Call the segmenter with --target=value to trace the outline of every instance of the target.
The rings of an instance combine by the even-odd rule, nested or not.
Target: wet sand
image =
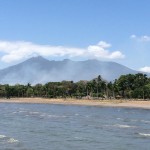
[[[29,103],[33,103],[52,104],[56,104],[73,105],[78,105],[93,106],[110,107],[122,107],[135,108],[139,108],[150,109],[150,101],[136,100],[105,100],[86,100],[80,99],[82,100],[72,99],[54,99],[38,98],[16,98],[6,99],[2,98],[4,99],[0,99],[0,103]]]

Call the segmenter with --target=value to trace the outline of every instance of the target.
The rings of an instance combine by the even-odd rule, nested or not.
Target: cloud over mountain
[[[139,71],[150,73],[150,67],[146,66],[144,67],[139,69]]]
[[[117,59],[121,59],[125,57],[121,52],[122,51],[115,51],[111,52],[109,49],[111,46],[112,45],[106,42],[102,41],[95,45],[91,45],[86,48],[67,47],[63,46],[59,46],[45,45],[35,44],[31,42],[19,41],[0,41],[0,52],[2,52],[2,54],[1,61],[6,62],[8,63],[22,60],[35,55],[38,55],[46,57],[63,57],[70,58],[79,57],[89,59],[89,58],[104,59],[110,60]]]

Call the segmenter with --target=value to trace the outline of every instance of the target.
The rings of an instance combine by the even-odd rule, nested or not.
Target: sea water
[[[0,150],[150,150],[150,110],[143,109],[127,108],[93,107],[95,106],[79,106],[63,105],[41,104],[22,104],[0,103]]]

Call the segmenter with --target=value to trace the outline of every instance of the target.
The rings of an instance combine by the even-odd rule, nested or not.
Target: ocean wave
[[[50,118],[64,118],[68,116],[61,115],[63,116],[59,115],[46,115]]]
[[[4,135],[0,135],[0,139],[6,138],[6,136]]]
[[[32,115],[36,114],[40,114],[40,112],[29,112],[29,114],[34,114]]]
[[[17,111],[11,113],[13,114],[22,113],[26,113],[28,111],[19,110],[21,111]]]
[[[148,123],[150,123],[150,121],[148,120],[141,120],[141,122]]]
[[[10,138],[6,141],[9,143],[18,143],[19,141],[13,138]]]
[[[79,116],[78,112],[77,114],[76,112],[75,116]]]
[[[25,115],[28,116],[26,115],[30,116],[43,117],[43,118],[47,117],[48,118],[64,118],[68,116],[60,115],[53,115],[45,113],[39,112],[27,112],[29,113]]]
[[[135,128],[135,126],[126,125],[122,124],[117,124],[113,125],[114,127],[123,128]]]
[[[136,119],[132,119],[129,121],[134,122],[138,122],[138,120]]]
[[[16,111],[12,113],[14,114],[19,113],[23,114],[27,117],[35,117],[48,118],[64,118],[68,116],[62,115],[52,115],[47,113],[35,111],[31,111],[21,110],[20,111]]]
[[[11,137],[9,137],[5,135],[0,135],[0,139],[1,139],[6,142],[9,143],[15,143],[19,142],[19,141]]]
[[[118,120],[124,120],[121,118],[115,118]]]
[[[148,133],[137,133],[141,136],[148,137],[150,137],[150,134]]]
[[[78,136],[74,137],[75,138],[71,141],[85,141],[85,138],[81,137],[76,137]]]
[[[133,126],[122,124],[115,124],[113,125],[103,125],[106,127],[110,127],[123,128],[135,128],[137,126]]]

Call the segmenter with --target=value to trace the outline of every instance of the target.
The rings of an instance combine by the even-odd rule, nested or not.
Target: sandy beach
[[[78,105],[93,106],[110,107],[120,107],[135,108],[139,108],[150,109],[150,101],[136,100],[85,100],[69,99],[54,99],[38,98],[16,98],[6,99],[2,98],[4,99],[0,99],[0,103],[35,103],[52,104],[56,104],[73,105]]]

